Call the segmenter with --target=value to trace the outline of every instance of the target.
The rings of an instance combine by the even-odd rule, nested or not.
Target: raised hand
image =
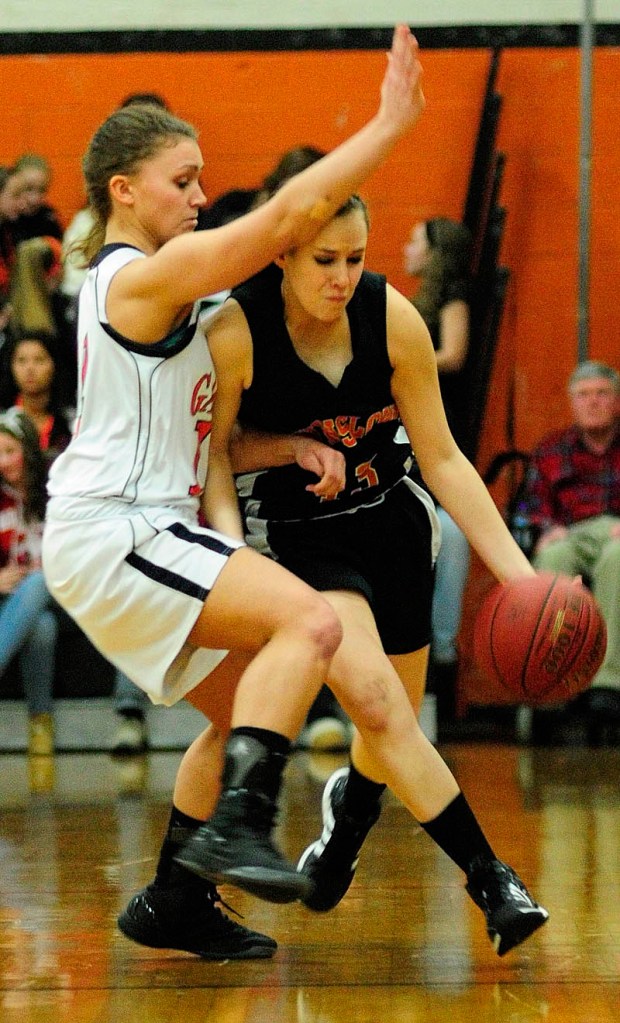
[[[381,102],[378,117],[389,122],[393,129],[405,133],[416,123],[425,106],[425,98],[421,87],[422,69],[419,59],[418,43],[408,27],[402,24],[395,27],[391,50],[388,54],[388,65],[381,88]]]

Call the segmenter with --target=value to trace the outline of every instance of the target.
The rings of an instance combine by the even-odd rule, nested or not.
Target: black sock
[[[344,807],[347,814],[356,818],[367,816],[369,806],[377,803],[386,787],[384,783],[376,783],[362,775],[351,762],[349,768],[349,773],[344,793]]]
[[[203,822],[185,814],[173,805],[166,835],[162,844],[158,864],[156,870],[155,884],[159,887],[195,882],[196,876],[174,861],[173,857],[183,843],[187,841],[196,830]]]
[[[134,708],[128,709],[121,709],[116,712],[121,717],[130,720],[137,720],[144,723],[145,717],[143,710]]]
[[[463,794],[459,793],[437,817],[420,825],[438,845],[466,874],[475,859],[490,860],[495,859],[494,853],[482,831],[475,816]]]
[[[232,729],[226,744],[225,761],[222,782],[222,791],[241,788],[257,790],[275,803],[280,789],[282,773],[287,761],[291,746],[290,740],[284,735],[269,730],[245,726]]]

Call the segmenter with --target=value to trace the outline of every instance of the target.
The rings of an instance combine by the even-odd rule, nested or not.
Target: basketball
[[[588,687],[606,655],[606,627],[596,600],[588,589],[565,576],[544,572],[534,576],[494,585],[480,607],[474,626],[474,658],[488,679],[496,683],[517,702],[534,706],[570,700]]]

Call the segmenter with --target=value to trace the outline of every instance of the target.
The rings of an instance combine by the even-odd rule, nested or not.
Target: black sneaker
[[[223,793],[215,813],[180,849],[174,859],[187,869],[212,882],[232,884],[260,898],[277,903],[288,903],[308,895],[311,888],[311,882],[286,861],[273,843],[271,835],[275,822],[276,806],[265,796],[241,788]]]
[[[334,772],[325,787],[322,800],[323,831],[320,838],[305,849],[298,863],[297,870],[312,882],[310,893],[300,899],[304,905],[317,912],[325,912],[335,907],[345,895],[353,879],[364,839],[380,816],[381,808],[379,803],[372,805],[367,816],[361,820],[345,814],[342,808],[349,770],[345,767]]]
[[[179,888],[163,888],[151,884],[133,897],[118,918],[118,926],[124,935],[137,943],[153,948],[175,949],[192,953],[206,960],[220,961],[230,959],[272,958],[278,946],[272,938],[249,929],[228,918],[215,904],[222,901],[214,885],[198,881],[194,886]]]
[[[509,866],[498,860],[478,860],[473,863],[468,875],[466,890],[472,899],[484,912],[489,936],[498,955],[502,956],[527,938],[548,920],[548,912],[534,901],[521,880]]]

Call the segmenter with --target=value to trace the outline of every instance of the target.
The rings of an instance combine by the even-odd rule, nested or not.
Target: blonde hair
[[[54,261],[54,254],[49,241],[43,237],[35,237],[22,242],[17,246],[14,264],[11,275],[10,296],[9,300],[12,307],[11,323],[14,333],[33,331],[56,335],[57,329],[51,303],[51,291],[48,279],[48,272]]]

